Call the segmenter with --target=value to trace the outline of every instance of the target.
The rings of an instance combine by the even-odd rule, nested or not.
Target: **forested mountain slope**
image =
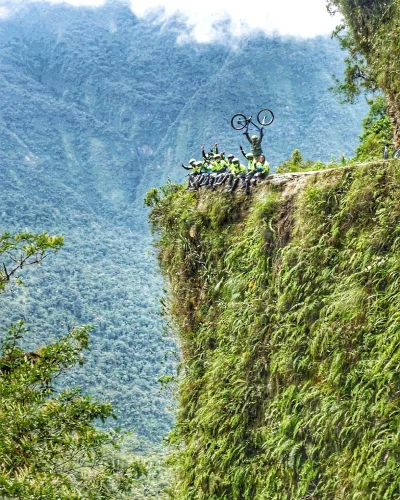
[[[142,204],[145,189],[168,178],[183,179],[179,163],[199,154],[201,142],[209,146],[217,140],[225,150],[237,153],[242,136],[231,129],[228,122],[234,112],[252,113],[265,106],[273,108],[277,116],[265,139],[267,158],[273,165],[286,158],[295,147],[300,147],[305,157],[328,159],[332,155],[349,154],[355,147],[365,106],[343,107],[326,91],[332,74],[342,72],[342,53],[331,39],[300,40],[251,37],[232,45],[177,44],[177,36],[185,27],[174,21],[161,25],[136,19],[126,6],[117,2],[98,9],[74,9],[64,5],[30,4],[0,23],[0,135],[1,231],[27,228],[65,234],[65,248],[39,273],[32,273],[29,291],[1,297],[4,323],[23,315],[31,329],[32,345],[58,335],[60,329],[87,322],[96,324],[90,361],[74,379],[91,391],[113,400],[119,407],[120,423],[149,439],[159,440],[169,427],[172,419],[165,412],[166,399],[158,392],[157,379],[171,364],[171,359],[161,366],[165,353],[173,348],[171,341],[161,341],[162,326],[157,309],[162,284],[156,275]]]

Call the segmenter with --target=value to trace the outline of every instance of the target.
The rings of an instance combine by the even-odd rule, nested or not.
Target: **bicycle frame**
[[[246,119],[246,124],[243,130],[245,130],[245,134],[246,132],[247,134],[250,127],[250,124],[253,125],[258,132],[261,132],[261,128],[264,128],[262,127],[260,128],[259,126],[252,121],[252,117],[250,115],[250,117]],[[252,130],[251,128],[250,130]]]

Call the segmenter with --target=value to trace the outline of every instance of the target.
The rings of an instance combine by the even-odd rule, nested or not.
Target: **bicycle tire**
[[[246,127],[247,121],[247,119],[245,115],[238,113],[233,116],[231,120],[231,127],[235,130],[242,130]]]
[[[274,114],[271,110],[267,109],[263,109],[258,112],[257,116],[257,120],[259,124],[263,127],[265,126],[269,126],[274,120]],[[269,121],[266,122],[265,119],[266,115],[268,117]]]

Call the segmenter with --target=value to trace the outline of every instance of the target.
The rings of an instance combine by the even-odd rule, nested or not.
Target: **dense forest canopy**
[[[95,500],[122,499],[124,494],[130,492],[135,480],[145,473],[144,465],[136,459],[129,459],[117,454],[119,435],[114,431],[105,432],[96,428],[95,422],[104,422],[115,414],[110,403],[98,401],[83,395],[79,388],[62,387],[57,381],[64,372],[84,361],[83,352],[88,349],[90,326],[74,328],[54,342],[27,353],[22,347],[23,339],[29,335],[22,320],[4,327],[0,342],[0,493],[2,498],[29,498],[53,500],[91,499]],[[39,264],[51,253],[60,249],[63,243],[62,237],[24,232],[14,234],[8,233],[0,234],[0,258],[3,264],[0,274],[0,294],[6,293],[9,288],[23,284],[19,275],[24,268]]]

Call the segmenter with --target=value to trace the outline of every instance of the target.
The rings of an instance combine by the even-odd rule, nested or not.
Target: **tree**
[[[30,353],[25,353],[21,346],[26,332],[22,320],[6,329],[0,343],[0,497],[7,499],[29,499],[64,500],[85,499],[92,500],[121,498],[122,493],[129,491],[136,478],[145,473],[141,461],[117,459],[111,450],[118,448],[119,433],[98,430],[93,423],[114,416],[111,404],[97,401],[81,394],[80,388],[60,389],[58,380],[65,371],[83,362],[83,351],[88,349],[90,326],[75,328],[55,342]],[[41,262],[50,251],[60,249],[63,238],[50,236],[46,233],[41,235],[22,233],[14,235],[7,233],[0,236],[0,255],[5,258],[0,276],[0,293],[4,292],[6,284],[10,282],[24,266]]]
[[[317,170],[323,169],[327,167],[323,163],[319,161],[315,162],[311,160],[304,160],[302,154],[299,149],[295,149],[292,153],[290,159],[279,164],[276,170],[276,173],[283,173],[304,171]]]
[[[0,235],[0,254],[3,258],[3,262],[0,271],[0,294],[4,291],[7,284],[12,284],[12,279],[21,284],[18,274],[25,266],[40,264],[43,259],[46,258],[50,251],[57,251],[63,246],[63,236],[51,236],[47,233],[35,234],[24,232],[13,234],[7,232]]]
[[[349,55],[346,59],[345,79],[343,83],[338,83],[336,89],[346,100],[351,101],[362,91],[369,91],[383,90],[387,100],[387,110],[393,125],[393,140],[395,148],[400,146],[400,76],[398,70],[400,59],[398,47],[400,42],[400,7],[397,0],[327,0],[328,8],[331,12],[340,11],[344,17],[344,23],[337,28],[334,35],[338,37],[343,48],[348,50]]]
[[[109,447],[117,445],[118,436],[114,433],[98,430],[92,423],[97,420],[103,421],[114,415],[110,403],[101,403],[81,394],[80,390],[68,388],[60,392],[55,389],[55,382],[63,372],[82,362],[82,351],[88,347],[90,327],[76,328],[56,342],[39,349],[35,358],[25,356],[19,344],[26,332],[20,321],[9,328],[0,344],[1,363],[0,390],[0,492],[2,498],[65,499],[115,499],[116,495],[128,490],[136,478],[145,471],[139,461],[123,463],[112,458]]]

